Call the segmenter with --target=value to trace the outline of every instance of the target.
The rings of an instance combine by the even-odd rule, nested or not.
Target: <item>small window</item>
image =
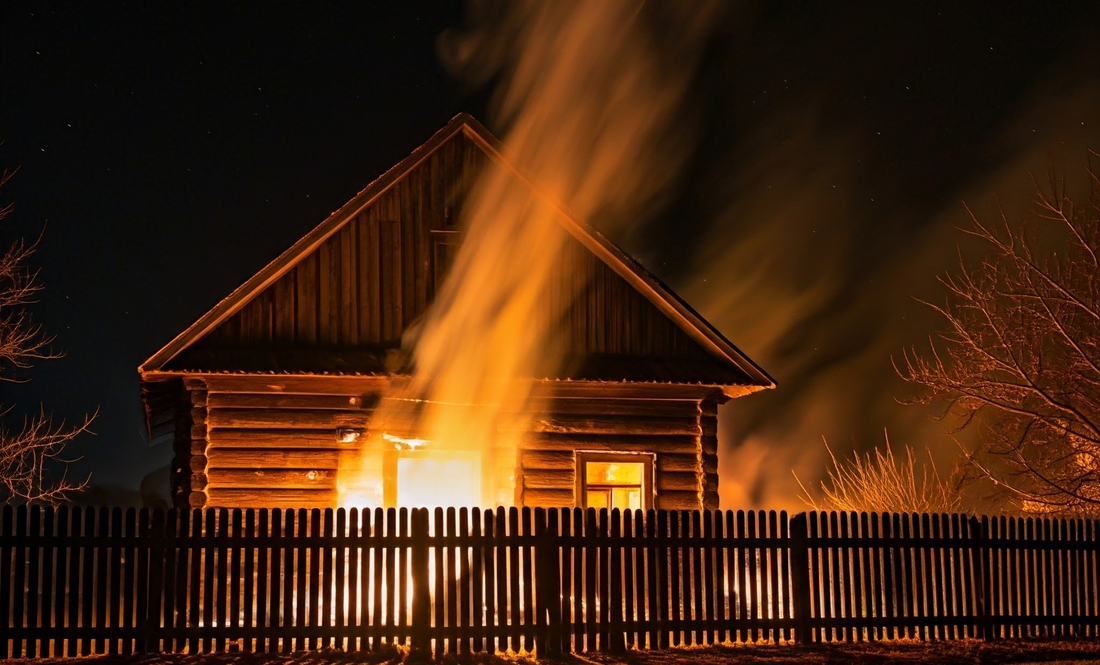
[[[642,510],[652,507],[652,456],[648,455],[601,453],[577,453],[578,475],[577,502],[581,507],[600,509]]]

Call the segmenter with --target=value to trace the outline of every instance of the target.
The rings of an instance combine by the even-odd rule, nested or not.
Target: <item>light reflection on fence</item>
[[[718,512],[535,510],[241,510],[167,511],[4,507],[0,515],[0,656],[23,657],[142,652],[281,651],[328,648],[363,651],[398,645],[435,652],[615,650],[733,642],[1096,635],[1099,629],[1097,522],[973,518],[957,515],[894,515],[830,513]]]

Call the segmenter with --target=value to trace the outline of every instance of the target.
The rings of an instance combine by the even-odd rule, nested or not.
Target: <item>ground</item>
[[[856,665],[885,662],[902,664],[931,663],[955,664],[980,663],[984,665],[1041,663],[1052,664],[1089,663],[1100,662],[1100,639],[1072,641],[1036,641],[1024,640],[989,643],[968,640],[951,642],[890,642],[803,646],[742,645],[676,649],[664,651],[630,651],[620,656],[590,654],[538,660],[553,665],[720,665],[739,663],[756,665],[833,664]],[[289,654],[149,654],[138,656],[101,656],[66,659],[42,659],[34,662],[44,664],[61,663],[143,665],[347,665],[362,663],[377,665],[402,662],[404,656],[396,651],[385,653],[346,653],[335,651]],[[447,659],[443,660],[444,665],[526,665],[534,663],[534,659],[479,656]],[[25,660],[0,660],[0,665],[26,664]]]

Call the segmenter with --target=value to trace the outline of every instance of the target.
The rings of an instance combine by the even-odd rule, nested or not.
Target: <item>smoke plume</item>
[[[568,237],[556,220],[563,209],[615,236],[650,216],[675,179],[691,138],[678,121],[687,85],[716,4],[654,9],[638,1],[542,2],[531,0],[502,4],[473,4],[470,27],[445,35],[440,42],[445,61],[460,75],[475,83],[493,81],[492,125],[500,132],[508,157],[538,190],[535,196],[521,178],[501,168],[488,168],[475,183],[463,209],[464,240],[447,279],[421,329],[414,348],[415,374],[398,399],[385,399],[371,429],[382,427],[408,401],[418,404],[419,430],[431,448],[478,450],[502,460],[513,460],[522,427],[510,422],[523,411],[533,377],[556,375],[565,359],[554,328],[569,298],[548,302],[545,294]],[[481,490],[484,502],[511,503],[512,485],[499,469],[495,486]]]

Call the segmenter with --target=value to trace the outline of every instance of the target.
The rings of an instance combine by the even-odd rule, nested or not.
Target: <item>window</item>
[[[430,507],[443,506],[470,507],[482,505],[482,457],[474,451],[437,450],[400,450],[384,451],[383,490],[384,506]]]
[[[653,456],[644,454],[610,453],[590,453],[578,452],[577,457],[578,470],[577,504],[582,507],[635,510],[652,508],[652,478]]]

